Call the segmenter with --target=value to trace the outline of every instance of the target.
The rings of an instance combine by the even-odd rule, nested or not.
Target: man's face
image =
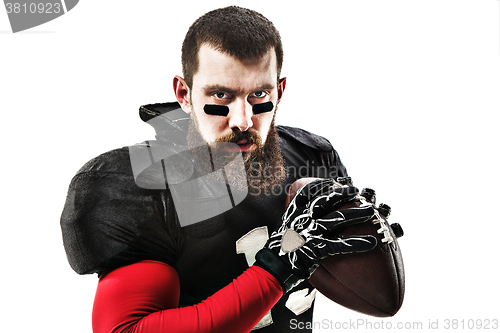
[[[275,186],[280,186],[286,175],[277,133],[274,123],[274,116],[286,84],[286,78],[277,80],[276,54],[272,48],[261,59],[243,62],[203,44],[199,52],[199,68],[193,79],[193,86],[190,90],[183,79],[179,77],[174,77],[174,90],[178,101],[185,112],[192,115],[189,128],[188,141],[191,147],[199,147],[203,143],[229,142],[238,144],[237,150],[242,152],[246,170],[246,177],[237,170],[226,170],[231,180],[243,176],[242,186],[248,186],[249,193],[257,195],[272,192]],[[205,113],[203,107],[207,105],[223,105],[229,108],[228,116],[223,116]],[[272,111],[254,114],[252,105],[270,102],[275,106]]]
[[[193,85],[188,94],[188,103],[181,104],[184,111],[190,114],[194,113],[195,118],[198,124],[198,129],[206,142],[215,142],[235,132],[251,132],[260,136],[262,143],[266,141],[276,108],[278,104],[285,85],[285,79],[280,80],[280,85],[277,81],[277,72],[276,57],[274,49],[270,49],[262,58],[243,62],[231,56],[218,51],[207,45],[201,45],[199,52],[199,68],[193,79]],[[203,107],[207,104],[225,105],[229,107],[229,114],[225,116],[206,114]],[[254,115],[252,109],[253,105],[267,102],[272,101],[275,106],[274,110]],[[243,139],[237,142],[242,152],[249,152],[255,149],[255,145]]]

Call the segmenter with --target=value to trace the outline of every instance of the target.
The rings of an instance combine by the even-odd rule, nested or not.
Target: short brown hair
[[[283,59],[283,48],[279,33],[271,21],[259,13],[248,9],[235,6],[231,6],[211,11],[198,18],[190,27],[185,37],[182,47],[182,66],[184,79],[189,88],[192,88],[193,77],[198,70],[199,64],[198,53],[202,44],[207,44],[219,51],[235,57],[240,60],[247,60],[258,59],[266,54],[270,48],[274,48],[276,53],[278,80],[280,75]]]

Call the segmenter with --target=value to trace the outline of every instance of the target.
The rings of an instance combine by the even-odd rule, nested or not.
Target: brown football
[[[333,256],[323,259],[319,266],[308,281],[320,292],[331,300],[350,309],[369,315],[380,317],[392,316],[397,313],[403,302],[405,287],[405,280],[404,269],[401,251],[394,232],[384,218],[382,224],[369,222],[347,227],[340,232],[341,236],[364,235],[374,235],[377,239],[378,243],[375,249],[367,252]],[[287,205],[299,188],[318,178],[302,178],[293,183],[288,193]],[[360,204],[355,202],[341,207],[348,208]],[[378,232],[384,224],[387,228],[385,232]]]

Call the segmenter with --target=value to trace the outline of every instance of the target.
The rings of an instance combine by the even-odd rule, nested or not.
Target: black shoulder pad
[[[326,152],[332,152],[333,148],[329,140],[321,136],[317,135],[305,130],[299,128],[286,126],[278,125],[277,130],[280,136],[288,140],[294,140],[314,149]]]
[[[83,165],[77,174],[89,172],[106,172],[132,174],[130,159],[128,147],[123,147],[118,149],[112,150],[104,153],[92,159]]]
[[[132,172],[127,147],[102,154],[84,165],[71,181],[60,222],[64,245],[69,263],[78,274],[98,273],[142,260],[159,260],[175,267],[177,255],[177,243],[178,228],[175,220],[166,218],[168,212],[165,211],[165,191],[147,190],[136,185]]]

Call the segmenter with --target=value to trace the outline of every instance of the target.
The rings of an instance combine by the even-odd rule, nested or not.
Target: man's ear
[[[176,75],[173,80],[173,85],[174,91],[176,98],[184,112],[188,113],[186,114],[191,114],[192,111],[190,102],[189,101],[189,89],[184,79],[180,76]]]
[[[286,86],[286,77],[279,79],[278,84],[278,96],[277,105],[280,101]]]

